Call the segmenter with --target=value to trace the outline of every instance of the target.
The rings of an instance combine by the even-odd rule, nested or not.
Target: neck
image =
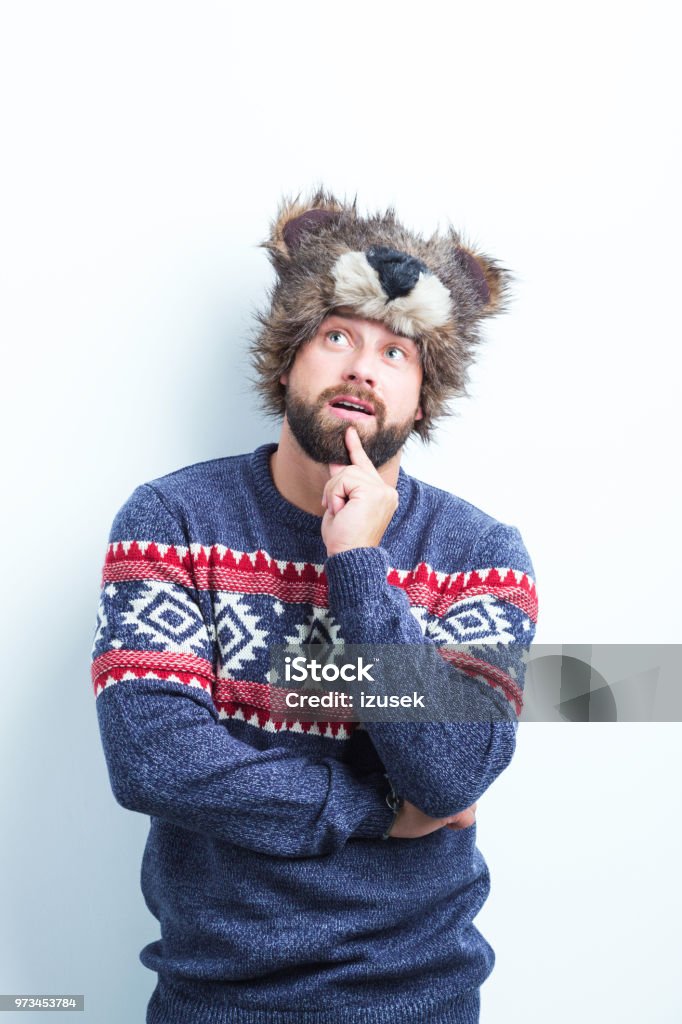
[[[328,465],[316,462],[305,453],[296,440],[291,431],[285,416],[277,448],[270,458],[270,469],[275,486],[281,495],[293,505],[316,516],[323,516],[324,510],[321,501],[324,488],[331,475]],[[395,456],[376,470],[385,483],[395,488],[397,484],[400,464],[400,451]]]

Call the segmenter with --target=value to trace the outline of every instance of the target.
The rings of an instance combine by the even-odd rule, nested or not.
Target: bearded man
[[[473,1024],[479,1020],[481,986],[493,969],[495,954],[473,923],[490,890],[489,871],[476,843],[476,803],[512,759],[523,692],[524,668],[538,615],[534,571],[519,531],[453,494],[419,481],[400,467],[403,446],[413,432],[427,442],[451,399],[463,394],[481,319],[503,310],[510,274],[453,231],[426,240],[400,225],[393,210],[364,217],[320,187],[306,201],[283,199],[266,243],[278,277],[251,348],[259,391],[269,412],[283,417],[278,443],[181,469],[137,488],[115,517],[105,562],[92,669],[97,715],[113,793],[122,806],[151,817],[141,879],[145,902],[160,924],[161,937],[145,946],[139,959],[159,977],[147,1010],[147,1024]],[[271,651],[285,645],[300,649],[314,643],[399,646],[416,666],[415,693],[447,693],[467,714],[447,720],[382,720],[341,715],[325,721],[273,712]]]

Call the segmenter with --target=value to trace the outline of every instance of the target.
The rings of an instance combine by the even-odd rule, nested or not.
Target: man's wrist
[[[334,555],[343,553],[349,551],[357,550],[365,548],[375,548],[380,546],[380,542],[373,543],[368,542],[366,543],[361,543],[336,547],[327,549],[327,557],[333,557]]]

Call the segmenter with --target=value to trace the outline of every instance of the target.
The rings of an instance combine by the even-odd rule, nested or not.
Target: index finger
[[[362,446],[361,440],[357,431],[354,427],[350,426],[346,431],[345,442],[350,456],[351,462],[355,465],[377,473],[376,468]]]

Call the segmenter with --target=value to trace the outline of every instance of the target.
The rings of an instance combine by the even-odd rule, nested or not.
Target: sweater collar
[[[322,516],[317,516],[299,508],[284,498],[275,486],[270,469],[270,457],[278,448],[277,443],[271,442],[258,447],[251,455],[250,464],[257,492],[265,514],[277,521],[286,523],[299,531],[321,535]],[[400,467],[396,487],[399,497],[399,504],[383,537],[388,538],[404,518],[411,497],[412,479]]]

